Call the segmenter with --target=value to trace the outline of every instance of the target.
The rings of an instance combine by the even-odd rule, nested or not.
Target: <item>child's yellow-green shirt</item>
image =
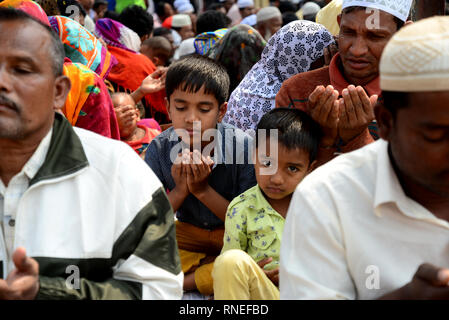
[[[272,257],[273,261],[265,266],[264,269],[269,270],[279,267],[280,247],[285,220],[280,214],[273,209],[264,196],[258,185],[256,185],[232,200],[228,207],[225,224],[224,244],[221,253],[231,249],[239,249],[246,252],[257,262],[266,258]]]

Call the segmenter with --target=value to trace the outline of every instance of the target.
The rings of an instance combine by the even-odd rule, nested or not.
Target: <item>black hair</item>
[[[288,149],[290,150],[297,149],[301,149],[309,153],[309,160],[311,164],[316,159],[320,140],[322,135],[320,126],[306,113],[298,109],[288,108],[276,108],[263,115],[257,126],[257,133],[261,130],[266,130],[266,138],[269,139],[270,135],[270,129],[277,129],[278,133],[278,142]],[[259,135],[256,133],[256,149],[259,144]]]
[[[203,12],[205,13],[200,14],[197,20],[196,25],[196,30],[199,35],[204,32],[213,31],[224,28],[228,28],[228,21],[227,16],[223,13],[219,11],[213,10],[208,11]]]
[[[171,2],[167,1],[160,1],[155,4],[155,12],[161,20],[165,20],[163,19],[167,18],[165,14],[165,4],[167,3],[173,6],[173,5]]]
[[[342,10],[342,15],[345,14],[360,10],[365,10],[368,8],[361,6],[351,6]],[[397,30],[401,29],[404,26],[405,22],[395,16],[393,16],[395,22],[397,26]]]
[[[288,24],[293,21],[299,20],[295,12],[286,12],[282,14],[283,27],[284,26]]]
[[[0,8],[0,22],[7,21],[32,21],[40,25],[47,31],[50,36],[51,40],[51,45],[49,51],[52,61],[52,67],[55,78],[63,74],[63,66],[65,55],[64,46],[58,35],[54,32],[52,28],[33,17],[24,12],[24,11],[11,8]]]
[[[387,110],[388,110],[392,113],[394,120],[395,118],[398,110],[407,107],[409,102],[409,93],[405,92],[383,91],[382,90],[382,94],[379,100]]]
[[[84,17],[87,15],[86,11],[84,8],[78,1],[74,0],[57,0],[57,5],[60,12],[62,16],[70,17],[74,13],[72,9],[80,10],[78,12]],[[75,8],[71,8],[69,7],[74,6]]]
[[[153,28],[154,23],[153,18],[146,10],[141,7],[137,5],[134,5],[127,7],[120,13],[119,18],[119,22],[120,22],[137,33],[141,37],[152,34]]]
[[[229,92],[229,77],[225,69],[220,65],[211,59],[200,55],[194,54],[183,58],[173,63],[168,69],[166,77],[166,95],[168,100],[176,89],[193,93],[197,92],[204,86],[204,93],[214,95],[220,105],[227,101]]]
[[[119,13],[115,12],[116,11],[107,10],[104,14],[104,18],[108,18],[116,21],[119,21],[120,17]]]
[[[213,3],[209,5],[206,9],[206,11],[217,10],[221,8],[225,8],[224,3]]]
[[[153,36],[163,36],[169,34],[171,34],[171,30],[167,28],[163,27],[159,27],[159,28],[154,29]]]
[[[297,5],[296,5],[293,3],[292,2],[283,0],[284,1],[280,1],[279,5],[279,9],[281,13],[290,12],[295,12],[298,10]]]

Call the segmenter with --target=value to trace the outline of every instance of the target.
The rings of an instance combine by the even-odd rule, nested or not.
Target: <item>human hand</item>
[[[343,90],[342,95],[338,102],[339,108],[339,135],[343,142],[347,143],[362,133],[375,118],[374,111],[374,107],[377,102],[378,96],[376,95],[369,97],[365,91],[361,86],[356,87],[351,84],[348,88]]]
[[[335,43],[330,44],[328,47],[324,48],[323,54],[324,58],[324,65],[326,66],[330,65],[330,63],[332,59],[338,52],[337,39]]]
[[[419,267],[412,280],[405,286],[381,298],[382,299],[418,300],[449,300],[449,269],[441,268],[426,263],[419,266]]]
[[[264,267],[267,264],[271,263],[273,259],[272,257],[261,260],[261,261],[258,262],[258,264],[262,269],[269,279],[277,286],[279,286],[279,267],[271,270],[265,270]]]
[[[125,105],[123,106],[119,106],[115,108],[114,109],[119,127],[120,128],[125,129],[123,128],[128,128],[134,124],[134,121],[136,121],[138,116],[136,110],[137,110],[135,106],[131,105]]]
[[[339,111],[338,100],[339,92],[329,85],[325,88],[324,86],[318,86],[309,97],[308,110],[310,115],[321,127],[323,131],[323,136],[320,145],[323,147],[333,146],[338,136],[338,124],[339,120],[338,117]]]
[[[20,246],[13,254],[12,258],[16,268],[7,276],[6,280],[0,279],[0,300],[30,300],[35,298],[39,290],[39,266],[36,260],[26,256],[26,250]]]
[[[188,164],[187,177],[187,183],[189,191],[198,198],[202,192],[206,190],[209,185],[207,180],[212,170],[212,167],[214,163],[210,157],[205,158],[198,150],[194,150],[190,157]]]
[[[189,192],[187,182],[187,166],[183,163],[186,159],[190,158],[190,152],[188,149],[178,154],[178,156],[173,164],[171,168],[171,174],[173,178],[175,184],[175,188],[182,196],[187,196]]]
[[[167,68],[163,67],[165,68],[159,68],[154,72],[143,80],[141,85],[138,90],[140,90],[141,94],[145,95],[160,91],[161,89],[162,91],[165,87],[165,81],[167,70]]]

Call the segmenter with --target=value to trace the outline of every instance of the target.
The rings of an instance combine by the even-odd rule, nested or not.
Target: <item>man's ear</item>
[[[163,65],[163,64],[160,58],[156,56],[154,56],[153,59],[153,61],[156,66],[160,66]]]
[[[70,79],[66,76],[65,75],[61,75],[55,79],[55,89],[54,104],[53,108],[57,111],[59,110],[63,110],[66,100],[71,88],[71,83]]]
[[[314,160],[309,166],[308,171],[307,169],[307,174],[311,173],[311,172],[317,168],[318,164],[317,160]]]
[[[393,127],[394,123],[394,121],[393,114],[384,106],[383,101],[379,100],[378,101],[375,107],[374,106],[374,111],[377,123],[379,130],[379,136],[383,139],[387,141],[389,140],[389,137]]]
[[[341,22],[342,15],[340,13],[337,17],[337,22],[340,28]]]
[[[168,115],[170,120],[172,120],[170,112],[170,106],[169,101],[166,96],[164,99],[165,100],[165,104],[167,112]]]
[[[216,121],[220,123],[225,115],[227,111],[227,102],[224,102],[219,108],[218,121]]]

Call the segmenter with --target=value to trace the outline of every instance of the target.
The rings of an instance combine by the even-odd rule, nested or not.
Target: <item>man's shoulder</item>
[[[379,140],[362,148],[349,153],[340,155],[332,160],[316,169],[301,182],[298,187],[302,190],[310,190],[323,187],[329,190],[348,192],[348,189],[357,188],[364,184],[373,185],[375,182],[375,176],[377,168],[378,153],[381,148],[386,148],[387,141]]]
[[[73,127],[74,130],[78,137],[79,137],[84,149],[85,149],[86,153],[90,153],[94,152],[100,154],[106,154],[110,155],[119,153],[130,148],[127,144],[121,141],[105,137],[101,135],[88,130],[76,127]]]
[[[112,171],[120,170],[120,167],[124,167],[144,173],[149,168],[129,145],[124,142],[105,137],[87,130],[74,127],[75,132],[80,139],[84,151],[89,162],[89,166],[105,174],[112,174]]]
[[[296,106],[301,105],[307,102],[310,95],[315,89],[316,87],[321,85],[326,86],[330,84],[329,67],[322,67],[322,68],[298,74],[284,81],[280,90],[276,98],[276,107],[291,107],[293,103]],[[290,103],[290,105],[286,105]]]
[[[290,87],[295,87],[296,90],[298,85],[305,86],[303,85],[309,86],[313,86],[322,85],[330,83],[329,67],[327,66],[321,68],[297,74],[288,79],[284,82],[283,86]]]

